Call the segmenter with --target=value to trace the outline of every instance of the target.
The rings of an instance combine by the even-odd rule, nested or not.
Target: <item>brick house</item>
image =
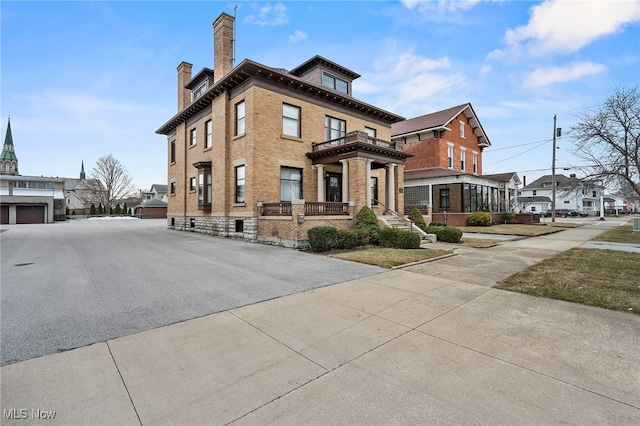
[[[305,245],[307,229],[326,224],[342,228],[352,227],[354,215],[366,204],[379,213],[403,207],[404,163],[412,154],[403,151],[402,145],[391,141],[391,125],[404,118],[358,100],[352,94],[352,82],[360,75],[318,55],[290,71],[266,66],[247,59],[233,67],[233,17],[223,12],[214,23],[214,69],[204,68],[192,77],[192,65],[183,61],[178,67],[178,113],[158,129],[157,133],[167,136],[168,164],[168,227],[290,246]]]
[[[434,221],[443,221],[444,214],[466,214],[477,211],[502,212],[512,210],[520,181],[515,172],[490,175],[482,175],[482,154],[484,149],[492,146],[471,104],[467,103],[440,111],[392,124],[392,141],[404,145],[404,151],[414,155],[405,162],[404,210],[408,213],[412,208],[419,207],[425,215],[431,214]],[[466,224],[465,220],[461,219],[458,224]]]

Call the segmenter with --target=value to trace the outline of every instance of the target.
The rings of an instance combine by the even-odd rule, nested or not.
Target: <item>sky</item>
[[[154,132],[177,112],[177,66],[183,61],[193,63],[193,76],[204,67],[213,68],[213,21],[223,12],[236,16],[235,65],[246,58],[268,66],[290,70],[318,54],[362,75],[353,84],[353,97],[409,119],[470,102],[492,145],[483,151],[483,173],[515,172],[529,183],[552,171],[554,115],[564,135],[557,140],[556,173],[579,173],[576,167],[585,166],[573,156],[570,129],[581,117],[594,111],[617,88],[630,88],[640,82],[640,0],[448,1],[108,1],[1,1],[0,6],[0,41],[1,57],[0,132],[4,141],[9,116],[20,174],[78,178],[82,161],[88,176],[100,157],[111,154],[125,165],[136,188],[148,190],[153,184],[167,184],[167,140]]]

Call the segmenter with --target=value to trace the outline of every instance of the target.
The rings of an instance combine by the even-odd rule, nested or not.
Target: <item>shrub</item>
[[[321,226],[319,227],[314,227],[308,230],[307,234],[310,247],[313,252],[320,252],[327,251],[335,247],[338,239],[338,231],[336,228],[327,226]]]
[[[467,221],[468,225],[473,226],[486,226],[491,223],[492,217],[490,213],[486,212],[475,212],[470,215]]]
[[[90,209],[90,215],[94,215],[97,214],[96,208],[94,204],[92,202]]]
[[[357,213],[355,220],[355,229],[361,238],[363,244],[378,244],[379,240],[379,234],[381,229],[377,217],[371,208],[365,206]]]
[[[420,247],[420,237],[417,233],[403,229],[389,228],[383,228],[379,234],[380,245],[384,247],[407,249],[414,249]]]
[[[503,212],[500,217],[500,219],[501,223],[512,224],[513,224],[517,223],[516,214],[513,212]]]
[[[408,218],[411,220],[420,228],[423,229],[427,226],[422,214],[419,209],[415,208],[409,213]]]
[[[437,240],[439,241],[451,243],[459,243],[463,233],[460,229],[453,227],[435,227],[436,229]]]
[[[447,224],[443,222],[431,222],[429,225],[429,226],[436,227],[438,226],[443,227],[447,226]]]
[[[336,244],[336,248],[349,249],[353,249],[361,244],[361,239],[359,233],[354,229],[347,229],[345,230],[338,230],[338,234]]]

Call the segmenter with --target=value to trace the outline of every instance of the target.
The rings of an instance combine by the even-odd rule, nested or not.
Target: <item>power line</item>
[[[532,142],[523,143],[523,144],[514,145],[506,147],[493,149],[492,147],[491,152],[499,151],[501,150],[510,149],[523,146],[535,144],[543,142],[549,142],[552,140],[550,139],[546,139],[544,140],[540,140]]]
[[[524,154],[538,148],[543,145],[547,144],[551,140],[546,140],[532,148],[524,151],[512,156],[496,162],[488,164],[487,166],[491,166],[497,164],[507,161]]]

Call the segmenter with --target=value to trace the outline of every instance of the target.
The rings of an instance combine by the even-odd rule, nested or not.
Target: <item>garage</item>
[[[45,206],[16,206],[16,224],[26,224],[45,223]]]
[[[3,206],[0,206],[0,224],[9,224],[9,206],[5,205],[1,205]]]

